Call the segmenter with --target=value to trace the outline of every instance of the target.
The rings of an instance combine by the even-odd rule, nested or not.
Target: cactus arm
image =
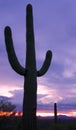
[[[6,49],[8,54],[8,58],[12,68],[18,73],[21,75],[25,75],[26,73],[26,69],[23,68],[19,63],[14,50],[13,44],[12,35],[10,27],[6,26],[8,27],[5,27],[5,33],[4,31],[5,37]]]
[[[42,68],[38,71],[37,72],[37,76],[39,77],[45,74],[47,71],[51,63],[52,56],[52,52],[50,51],[51,50],[47,51],[45,60],[42,66]]]

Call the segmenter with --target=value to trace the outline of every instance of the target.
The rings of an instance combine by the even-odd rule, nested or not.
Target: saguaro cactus
[[[44,63],[42,67],[39,71],[37,71],[36,66],[35,49],[35,48],[34,41],[35,43],[34,37],[33,20],[32,6],[29,4],[28,3],[26,10],[26,63],[25,68],[20,65],[20,63],[19,63],[14,50],[12,36],[11,28],[8,26],[5,27],[5,37],[6,49],[8,54],[8,58],[11,65],[14,70],[21,75],[24,76],[24,90],[23,107],[23,130],[36,130],[36,114],[37,98],[37,75],[38,77],[44,75],[48,69],[50,65],[52,56],[52,52],[50,51],[51,50],[47,51],[46,56]]]
[[[57,105],[58,104],[54,103],[54,122],[57,123]]]

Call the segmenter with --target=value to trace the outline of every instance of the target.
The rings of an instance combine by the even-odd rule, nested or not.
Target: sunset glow
[[[54,113],[50,113],[45,111],[38,111],[36,115],[39,116],[45,117],[50,116],[54,116]]]
[[[13,112],[6,112],[0,111],[0,116],[9,116],[13,114]]]
[[[10,115],[18,117],[16,116],[22,116],[24,114],[21,112],[13,112],[15,113],[11,112],[6,112],[0,111],[0,116],[12,116]],[[41,111],[37,111],[36,115],[38,116],[45,117],[49,117],[54,116],[54,113],[53,112],[49,113],[51,112]],[[76,111],[70,111],[68,112],[60,112],[56,115],[64,115],[70,117],[76,117]]]
[[[15,117],[19,116],[22,116],[22,112],[13,112],[15,113],[11,112],[6,112],[0,111],[0,116],[17,116]]]
[[[52,112],[40,111],[38,111],[37,114],[37,116],[47,117],[48,116],[54,116],[54,113]],[[76,111],[71,111],[67,112],[58,112],[57,116],[58,115],[65,115],[71,117],[76,117]]]
[[[16,111],[15,116],[22,116],[24,114],[21,112],[17,112]]]

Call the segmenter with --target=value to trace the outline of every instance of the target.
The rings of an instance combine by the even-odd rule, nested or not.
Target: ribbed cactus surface
[[[49,49],[49,51],[47,51],[45,60],[43,64],[41,69],[38,71],[37,72],[36,63],[35,46],[34,32],[33,21],[33,16],[32,5],[30,4],[28,4],[26,8],[26,62],[25,67],[22,67],[19,62],[16,55],[13,44],[11,28],[8,26],[5,27],[5,38],[6,48],[8,56],[9,61],[13,69],[19,74],[23,76],[24,76],[24,89],[23,106],[23,130],[36,130],[37,128],[37,120],[36,115],[37,99],[37,77],[44,75],[48,69],[50,65],[52,57],[52,53]]]

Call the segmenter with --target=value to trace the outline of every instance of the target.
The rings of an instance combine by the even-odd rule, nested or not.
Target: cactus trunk
[[[26,23],[26,69],[28,70],[27,72],[27,76],[24,76],[24,92],[23,107],[23,128],[24,126],[23,130],[25,129],[26,130],[36,130],[36,110],[37,102],[36,104],[37,98],[37,83],[36,64],[35,52],[34,37],[33,23],[32,8],[28,6],[27,8]]]
[[[57,105],[58,104],[54,103],[54,122],[57,123]]]
[[[37,93],[37,85],[36,80],[34,80],[32,81],[34,82],[30,81],[28,86],[28,80],[29,79],[26,79],[24,83],[24,92],[23,107],[23,130],[28,130],[26,129],[32,130],[36,130],[36,123],[37,125],[36,118],[36,108],[37,102],[36,104],[37,99],[37,95],[36,97]],[[31,80],[29,75],[26,77],[30,79],[29,80]],[[30,74],[29,72],[28,74]],[[32,82],[32,86],[31,84]],[[34,88],[34,92],[33,90]]]
[[[32,6],[29,4],[28,3],[26,10],[26,61],[25,68],[21,66],[16,56],[13,45],[12,34],[10,27],[8,25],[5,29],[5,38],[6,48],[8,56],[9,61],[11,65],[11,66],[15,71],[16,72],[21,75],[24,76],[24,89],[23,106],[23,130],[36,130],[37,128],[37,120],[36,115],[37,99],[37,76],[39,77],[45,74],[47,71],[50,65],[52,57],[52,53],[49,49],[49,51],[47,51],[45,60],[40,70],[38,71],[37,72],[36,63],[35,46],[34,32],[33,25],[33,19]]]

